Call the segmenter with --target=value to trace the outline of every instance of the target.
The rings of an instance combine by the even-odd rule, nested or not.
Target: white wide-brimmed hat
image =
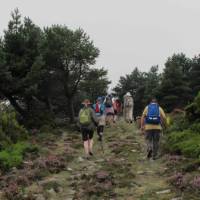
[[[126,96],[131,96],[130,92],[128,92],[127,91]]]

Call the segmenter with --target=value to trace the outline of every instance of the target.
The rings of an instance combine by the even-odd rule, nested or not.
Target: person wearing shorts
[[[91,105],[90,101],[87,99],[85,100],[84,100],[82,104],[85,106],[80,110],[79,115],[79,124],[82,135],[82,137],[84,148],[86,158],[93,155],[93,136],[95,128],[96,125],[97,127],[98,121],[93,110],[90,105]],[[87,119],[89,123],[84,123],[83,124],[84,120],[87,122]]]
[[[92,138],[93,140],[94,130],[91,130],[87,128],[83,127],[82,126],[81,132],[82,130],[82,139],[83,141],[87,141],[90,140],[91,142]]]

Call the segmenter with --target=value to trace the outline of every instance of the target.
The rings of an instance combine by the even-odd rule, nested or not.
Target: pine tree
[[[191,64],[190,58],[189,60],[184,54],[176,54],[178,55],[174,55],[170,58],[168,58],[167,62],[166,62],[164,71],[162,75],[161,83],[160,87],[159,96],[161,98],[161,102],[164,107],[167,111],[171,111],[175,108],[184,108],[188,103],[190,99],[191,101],[191,89],[189,86],[188,77]]]
[[[192,66],[190,72],[190,85],[192,89],[193,95],[196,96],[200,90],[200,55],[195,57],[192,60]]]

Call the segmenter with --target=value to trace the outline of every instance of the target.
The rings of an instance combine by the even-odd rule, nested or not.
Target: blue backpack
[[[159,105],[155,103],[152,103],[148,105],[148,109],[146,119],[146,124],[152,124],[156,125],[160,124],[161,120],[160,118],[160,114]]]

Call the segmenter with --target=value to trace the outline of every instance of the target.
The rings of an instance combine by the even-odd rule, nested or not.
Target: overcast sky
[[[165,60],[174,53],[184,52],[188,56],[192,57],[200,53],[200,27],[199,23],[200,17],[200,0],[56,0],[2,0],[0,8],[0,33],[3,34],[3,29],[5,29],[10,18],[11,11],[18,7],[23,16],[28,16],[38,25],[42,27],[54,24],[64,24],[71,28],[83,28],[90,36],[96,46],[100,49],[101,53],[97,61],[96,66],[102,66],[109,70],[109,77],[112,81],[112,87],[116,84],[120,76],[130,73],[136,65],[141,71],[146,71],[153,65],[158,64],[162,70]]]

